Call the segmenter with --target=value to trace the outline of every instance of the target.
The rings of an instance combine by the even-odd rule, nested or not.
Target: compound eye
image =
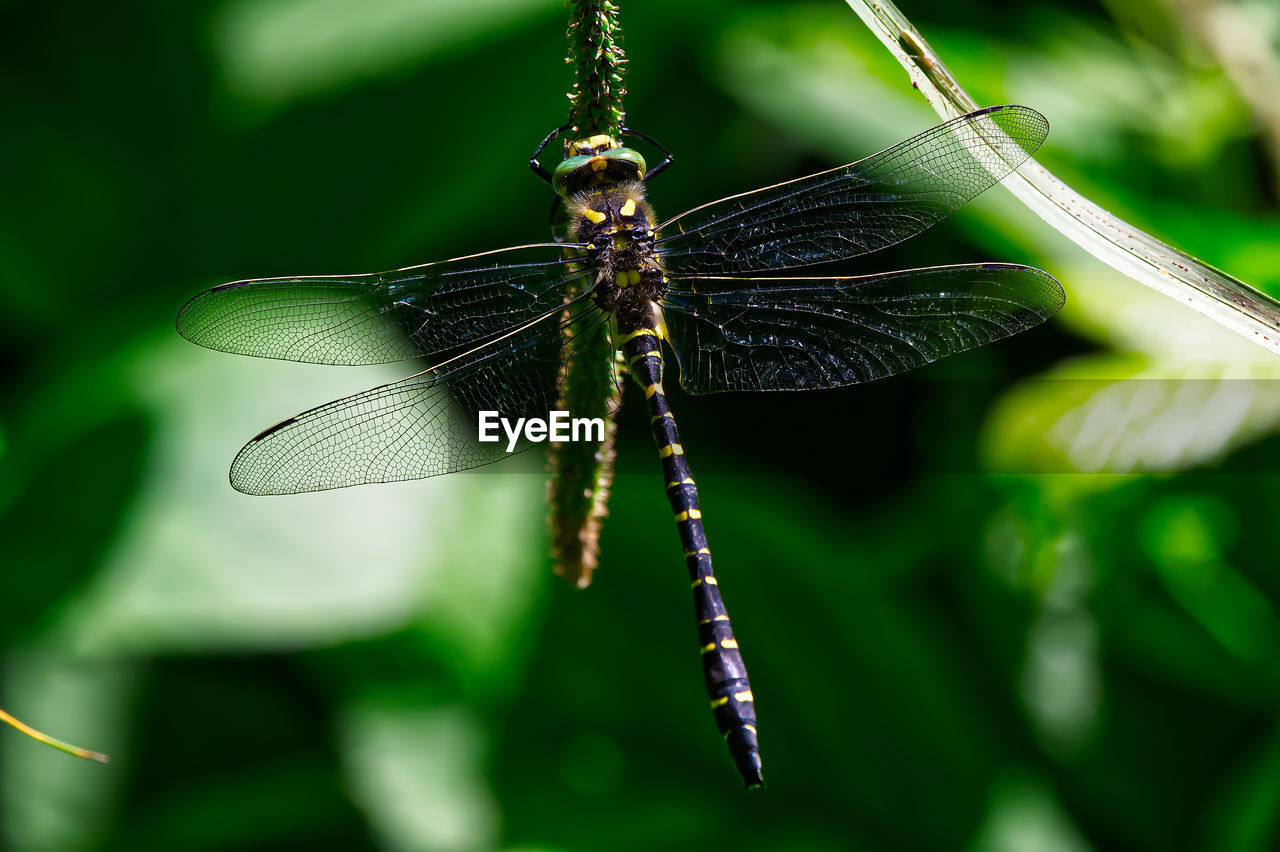
[[[640,152],[629,148],[621,147],[605,152],[602,156],[608,158],[619,169],[618,174],[625,174],[629,171],[634,171],[634,179],[642,179],[647,170],[646,162]]]
[[[553,172],[552,181],[553,190],[562,197],[567,198],[569,194],[579,189],[584,179],[582,175],[583,171],[590,173],[590,164],[593,158],[589,156],[579,155],[567,159],[560,163]]]

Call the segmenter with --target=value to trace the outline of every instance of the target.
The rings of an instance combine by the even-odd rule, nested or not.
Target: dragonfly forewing
[[[663,223],[657,247],[663,266],[672,274],[730,274],[788,268],[849,259],[901,242],[942,221],[986,189],[993,186],[1024,162],[1048,136],[1048,122],[1039,112],[1023,106],[1001,106],[981,110],[949,121],[866,159],[828,171],[708,203]]]
[[[585,273],[571,258],[565,256],[565,244],[533,244],[394,271],[362,275],[270,278],[234,282],[200,293],[181,310],[176,330],[193,342],[212,349],[253,356],[332,365],[367,365],[434,356],[476,345],[497,334],[520,326],[563,302],[570,283]]]

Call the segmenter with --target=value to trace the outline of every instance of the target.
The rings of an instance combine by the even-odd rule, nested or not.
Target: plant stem
[[[549,524],[552,536],[551,552],[556,572],[578,588],[587,586],[598,562],[600,530],[607,512],[607,501],[614,471],[616,415],[621,405],[619,366],[607,325],[586,322],[580,332],[566,323],[565,344],[569,356],[564,363],[559,407],[577,417],[599,417],[605,421],[604,439],[598,443],[583,442],[549,443]],[[574,67],[574,81],[568,95],[570,103],[569,122],[573,129],[565,141],[603,134],[618,138],[624,125],[625,66],[617,4],[606,0],[572,0],[567,34],[570,47],[567,62]],[[573,299],[588,282],[572,286],[568,298]]]
[[[0,721],[8,724],[25,734],[38,741],[74,756],[103,763],[107,763],[109,759],[107,755],[87,750],[64,742],[34,729],[4,711],[0,709]]]
[[[1280,354],[1280,303],[1235,278],[1168,245],[1101,208],[1066,185],[1035,160],[1029,160],[1001,183],[1038,216],[1098,259],[1131,278],[1178,301],[1274,353]],[[877,38],[898,59],[914,85],[942,118],[951,118],[980,108],[901,11],[889,0],[845,0]]]
[[[626,93],[624,82],[626,60],[622,46],[622,33],[619,21],[619,6],[608,0],[571,0],[570,20],[567,33],[570,47],[566,62],[574,66],[575,78],[568,96],[570,101],[569,122],[578,130],[578,138],[599,134],[620,135],[625,117],[623,98]]]

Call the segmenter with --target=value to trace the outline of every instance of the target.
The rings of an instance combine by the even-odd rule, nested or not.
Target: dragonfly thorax
[[[637,181],[626,181],[610,187],[580,192],[568,202],[572,232],[575,241],[586,244],[588,261],[597,273],[593,296],[597,305],[607,313],[615,313],[622,328],[635,327],[651,314],[650,304],[662,296],[664,278],[656,259],[653,212],[644,197],[643,186]]]

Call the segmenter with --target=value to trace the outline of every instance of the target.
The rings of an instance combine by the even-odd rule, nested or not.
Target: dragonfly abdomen
[[[726,739],[731,755],[748,788],[764,786],[758,742],[754,701],[745,666],[715,577],[700,512],[697,491],[661,382],[662,372],[661,339],[651,322],[624,335],[621,346],[631,372],[647,397],[653,431],[666,481],[666,489],[683,545],[692,588],[706,688],[719,730]]]

